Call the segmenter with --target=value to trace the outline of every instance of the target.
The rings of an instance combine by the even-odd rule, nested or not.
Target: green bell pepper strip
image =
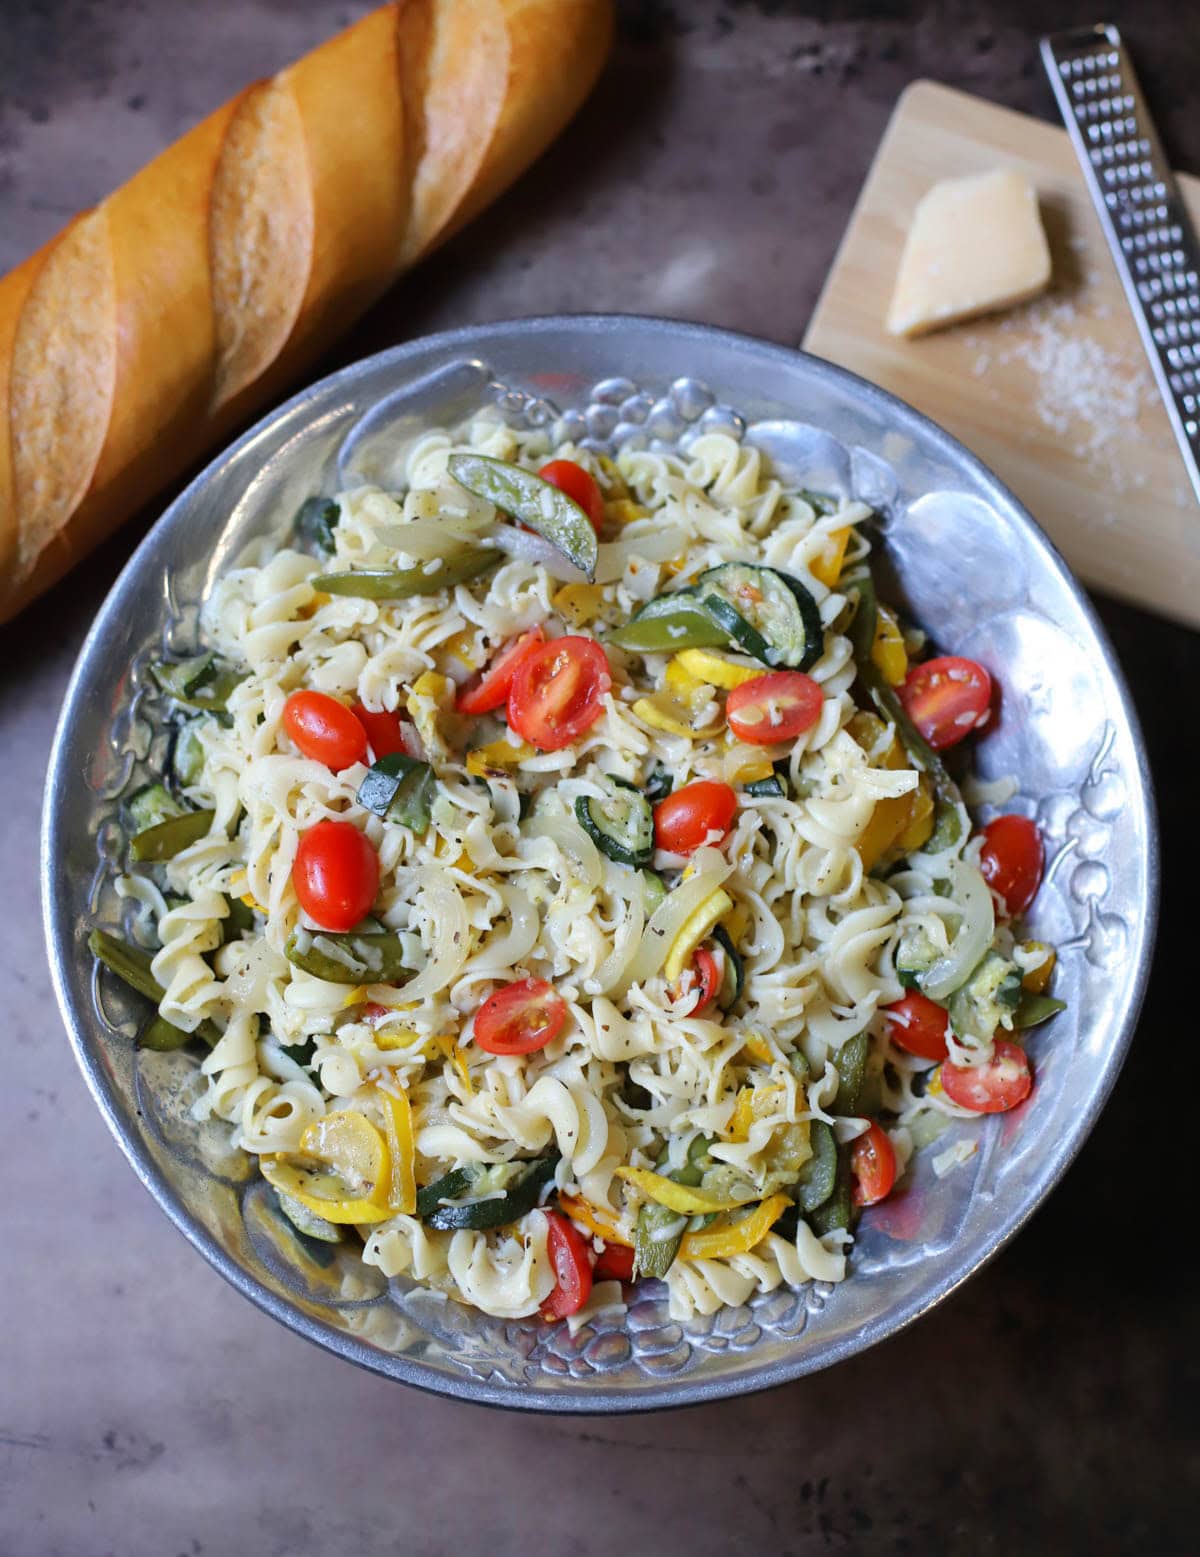
[[[839,1089],[831,1111],[840,1115],[854,1116],[858,1114],[869,1049],[869,1039],[865,1030],[847,1040],[840,1048],[834,1060],[840,1079]]]
[[[687,648],[726,647],[730,641],[729,633],[715,620],[692,588],[660,596],[644,605],[627,623],[607,633],[607,641],[619,648],[638,653],[670,653]]]
[[[89,933],[88,946],[93,955],[128,986],[158,1006],[164,998],[165,991],[152,974],[150,953],[96,927]],[[153,1036],[147,1046],[159,1049],[180,1047],[195,1036],[212,1046],[222,1037],[221,1031],[212,1020],[203,1021],[192,1034],[176,1027],[160,1017],[145,1030]]]
[[[309,975],[331,983],[347,985],[402,984],[412,977],[413,970],[406,964],[404,950],[398,936],[390,932],[334,932],[292,931],[285,945],[285,954],[290,962]]]
[[[137,1043],[140,1048],[160,1052],[171,1052],[182,1048],[195,1036],[179,1028],[160,1015],[156,1015],[139,1031]]]
[[[829,1200],[836,1188],[838,1159],[837,1143],[832,1128],[822,1120],[811,1120],[810,1125],[810,1143],[813,1154],[801,1169],[795,1190],[796,1203],[802,1212],[808,1214],[817,1210]]]
[[[137,862],[165,861],[173,858],[183,850],[209,834],[216,813],[210,809],[183,813],[137,832],[130,841],[130,858]]]
[[[928,852],[939,852],[959,841],[961,834],[960,797],[956,786],[938,753],[927,742],[910,719],[895,691],[888,683],[871,659],[878,617],[876,594],[873,580],[865,574],[847,581],[845,589],[858,595],[858,608],[848,631],[860,679],[881,716],[893,725],[912,762],[930,777],[934,787],[935,805],[933,832],[924,847]]]
[[[635,1273],[638,1277],[645,1276],[661,1279],[665,1277],[677,1255],[683,1236],[682,1229],[666,1239],[655,1236],[663,1229],[674,1223],[686,1223],[686,1219],[668,1208],[653,1202],[645,1202],[640,1209],[634,1232]]]
[[[1013,1026],[1015,1030],[1023,1030],[1036,1026],[1062,1011],[1067,1010],[1067,1003],[1054,997],[1023,991],[1013,1017]]]
[[[838,1146],[836,1176],[832,1193],[820,1206],[808,1214],[809,1225],[818,1236],[842,1228],[851,1228],[855,1214],[852,1196],[852,1178],[849,1149],[845,1146]]]
[[[930,852],[938,852],[958,842],[961,835],[960,797],[958,789],[941,759],[912,723],[896,694],[873,664],[859,665],[859,675],[881,716],[893,725],[910,758],[917,767],[927,773],[933,783],[935,803],[933,832],[923,848]]]
[[[594,578],[598,556],[597,534],[589,517],[581,507],[556,486],[513,464],[478,454],[459,453],[449,456],[448,473],[468,491],[485,500],[547,540],[590,579]]]
[[[314,589],[334,595],[385,601],[406,599],[434,593],[474,579],[499,564],[503,555],[495,549],[470,547],[441,558],[441,566],[431,573],[426,571],[426,565],[403,569],[366,570],[316,576],[311,581]]]
[[[663,1278],[677,1257],[685,1227],[666,1239],[655,1235],[673,1223],[687,1220],[671,1209],[648,1200],[640,1209],[634,1232],[635,1275]],[[689,1144],[685,1163],[666,1175],[681,1185],[697,1187],[702,1183],[712,1139],[698,1133]],[[656,1171],[662,1171],[668,1166],[668,1156],[665,1150],[656,1162]]]

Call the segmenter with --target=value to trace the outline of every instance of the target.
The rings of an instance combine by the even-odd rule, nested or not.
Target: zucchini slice
[[[435,782],[433,770],[428,763],[401,753],[391,753],[374,762],[360,784],[356,797],[358,803],[377,815],[409,827],[421,835],[428,829]]]
[[[723,647],[729,643],[729,633],[714,619],[693,587],[656,597],[640,608],[628,622],[607,634],[608,641],[620,648],[636,652],[671,652],[688,648]]]
[[[745,785],[745,791],[748,795],[758,798],[786,798],[786,792],[778,775],[773,774],[769,777],[755,780]]]
[[[328,556],[334,551],[336,542],[333,531],[340,519],[340,505],[333,499],[315,496],[307,499],[300,507],[293,523],[293,533],[296,541]]]
[[[726,631],[740,649],[770,666],[807,670],[818,660],[823,650],[824,632],[816,602],[804,585],[787,574],[771,568],[741,563],[726,563],[705,572],[696,584],[705,609]]]
[[[725,927],[718,924],[713,928],[712,935],[725,954],[724,975],[718,995],[718,1003],[724,1011],[730,1011],[742,995],[745,980],[744,963]]]
[[[133,829],[137,834],[156,826],[172,818],[184,815],[187,809],[171,795],[164,784],[156,781],[148,784],[136,791],[127,801],[128,812]]]
[[[151,674],[161,690],[180,706],[200,712],[225,713],[228,696],[247,674],[221,662],[211,650],[180,661],[157,661],[150,664]]]
[[[171,739],[169,767],[176,783],[184,788],[199,782],[203,773],[205,754],[199,731],[203,716],[183,721],[176,726]]]
[[[653,813],[649,802],[640,791],[610,779],[606,785],[606,797],[580,796],[575,801],[576,816],[583,830],[606,856],[617,863],[640,868],[649,864],[654,854],[654,834]]]
[[[431,1227],[440,1230],[483,1230],[507,1225],[519,1219],[537,1206],[544,1188],[553,1179],[560,1155],[556,1150],[539,1159],[494,1165],[473,1164],[464,1169],[455,1169],[433,1184],[420,1189],[417,1196],[417,1215]],[[473,1198],[458,1201],[465,1195]]]

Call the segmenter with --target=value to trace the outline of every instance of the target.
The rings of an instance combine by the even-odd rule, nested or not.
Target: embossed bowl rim
[[[861,1352],[909,1325],[960,1286],[1013,1238],[1063,1176],[1095,1123],[1123,1063],[1146,990],[1154,943],[1160,870],[1152,780],[1134,708],[1117,658],[1095,612],[1061,556],[1022,505],[980,461],[940,427],[896,397],[863,378],[808,353],[712,326],[636,315],[547,315],[473,326],[422,337],[357,362],[307,387],[259,421],[208,465],[168,507],[122,569],[84,642],[66,692],[48,768],[41,842],[43,914],[53,984],[75,1055],[96,1104],[141,1182],[188,1241],[247,1299],[308,1340],[378,1374],[439,1394],[502,1407],[567,1414],[610,1414],[696,1404],[780,1385]],[[1018,522],[1027,543],[1077,603],[1092,633],[1092,647],[1111,675],[1136,758],[1140,818],[1147,843],[1147,891],[1134,968],[1119,1029],[1107,1037],[1101,1061],[1073,1128],[1046,1156],[1030,1193],[995,1223],[989,1244],[975,1257],[963,1256],[926,1289],[862,1327],[854,1336],[823,1346],[798,1345],[794,1356],[737,1377],[647,1383],[647,1390],[606,1387],[586,1378],[570,1393],[549,1393],[437,1372],[402,1354],[385,1353],[303,1311],[250,1276],[181,1202],[138,1134],[127,1122],[87,1015],[71,999],[67,968],[83,911],[79,886],[59,869],[63,796],[77,777],[67,769],[68,736],[96,667],[93,662],[113,620],[137,610],[152,541],[161,529],[178,524],[206,483],[245,447],[320,394],[327,395],[386,363],[401,380],[406,362],[431,351],[488,355],[507,338],[565,334],[608,338],[615,353],[610,373],[619,374],[621,338],[637,338],[643,345],[666,336],[695,348],[692,372],[703,377],[708,348],[733,349],[781,367],[802,365],[807,376],[850,392],[862,406],[887,412],[891,427],[938,453],[988,493],[989,500]]]

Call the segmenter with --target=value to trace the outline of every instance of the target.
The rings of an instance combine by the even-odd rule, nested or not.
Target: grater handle
[[[1041,39],[1041,55],[1168,412],[1194,490],[1200,501],[1200,244],[1148,110],[1129,57],[1116,26],[1104,25],[1058,33]]]

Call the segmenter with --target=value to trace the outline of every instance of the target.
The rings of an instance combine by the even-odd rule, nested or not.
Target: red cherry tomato
[[[604,500],[597,482],[583,467],[570,460],[561,459],[551,461],[537,472],[541,479],[557,487],[581,507],[588,516],[598,536],[605,518]]]
[[[764,745],[793,740],[816,724],[822,708],[823,695],[819,684],[810,677],[799,671],[777,671],[754,677],[731,690],[726,700],[726,718],[732,732],[742,742]]]
[[[723,978],[723,966],[713,952],[701,946],[694,954],[691,972],[693,977],[686,991],[680,991],[680,997],[698,987],[700,994],[698,1002],[688,1014],[696,1017],[709,1006],[719,992]]]
[[[882,1008],[888,1023],[888,1036],[895,1045],[917,1056],[932,1060],[944,1060],[947,1054],[948,1013],[944,1008],[919,992],[911,992],[900,1000]]]
[[[385,710],[368,710],[360,703],[356,703],[352,711],[365,731],[373,758],[377,761],[385,756],[399,753],[408,754],[407,746],[399,714]]]
[[[517,667],[525,655],[536,645],[545,641],[541,627],[535,627],[504,646],[483,673],[469,679],[458,693],[456,705],[459,712],[468,715],[479,715],[497,709],[507,701]]]
[[[602,1251],[596,1259],[593,1269],[593,1280],[616,1280],[626,1284],[634,1279],[634,1249],[622,1245],[606,1243]]]
[[[985,722],[990,709],[992,686],[988,671],[974,661],[957,657],[939,657],[914,666],[899,690],[899,697],[906,711],[921,734],[935,750],[943,750],[955,745]]]
[[[940,1081],[944,1093],[953,1102],[974,1112],[983,1113],[1004,1112],[1018,1105],[1029,1095],[1033,1085],[1032,1073],[1027,1055],[1017,1044],[1005,1039],[995,1039],[993,1049],[993,1058],[987,1063],[977,1067],[955,1066],[946,1061],[940,1068]]]
[[[894,1149],[889,1137],[879,1124],[873,1121],[866,1132],[855,1139],[851,1151],[851,1168],[855,1181],[853,1192],[854,1203],[860,1207],[873,1205],[882,1200],[890,1193],[897,1177],[897,1164]]]
[[[1023,816],[1013,814],[994,818],[984,829],[984,841],[980,856],[980,870],[991,888],[1003,898],[1010,916],[1022,914],[1033,901],[1041,882],[1044,863],[1044,850],[1040,832],[1034,823]]]
[[[690,854],[709,840],[710,835],[718,835],[722,841],[730,829],[737,806],[737,793],[728,785],[720,781],[697,780],[676,790],[659,802],[654,812],[655,841],[658,848],[678,854]]]
[[[553,1321],[577,1312],[587,1301],[593,1287],[593,1275],[587,1238],[560,1212],[547,1211],[548,1227],[547,1241],[548,1251],[556,1276],[555,1286],[544,1302],[541,1312],[543,1319]]]
[[[354,713],[333,697],[317,691],[303,690],[290,695],[284,704],[283,723],[288,734],[305,757],[321,762],[335,772],[365,760],[367,753],[367,734]]]
[[[584,636],[565,636],[532,646],[517,663],[508,697],[508,724],[517,734],[543,752],[564,748],[591,727],[603,713],[603,699],[612,683],[605,651],[595,640]]]
[[[334,932],[349,931],[367,914],[375,899],[379,881],[378,858],[372,845],[354,825],[347,821],[324,819],[301,835],[293,865],[292,878],[298,900],[305,913],[324,929]]]
[[[476,1014],[474,1026],[474,1039],[480,1048],[497,1055],[522,1055],[542,1049],[554,1039],[561,1030],[567,1017],[567,1005],[549,983],[541,979],[527,978],[504,986],[487,999]]]

